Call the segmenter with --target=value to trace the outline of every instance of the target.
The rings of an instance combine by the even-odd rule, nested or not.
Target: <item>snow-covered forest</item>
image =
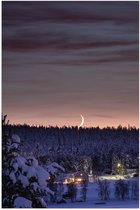
[[[139,147],[138,138],[139,130],[131,127],[127,128],[120,127],[116,128],[110,128],[108,127],[103,129],[97,128],[57,127],[49,127],[21,125],[10,125],[4,116],[3,121],[2,158],[2,176],[3,180],[2,187],[2,203],[3,207],[16,207],[44,208],[49,207],[54,208],[58,205],[63,208],[72,207],[81,207],[81,205],[76,202],[85,202],[84,207],[93,207],[93,200],[95,205],[98,204],[106,204],[106,201],[115,199],[115,208],[122,201],[129,200],[129,202],[134,208],[138,203],[138,185]],[[135,173],[135,177],[130,176],[130,171]],[[98,205],[94,207],[98,209]]]
[[[78,129],[77,127],[64,127],[60,128],[56,127],[40,127],[24,125],[7,125],[6,127],[11,133],[15,133],[20,136],[23,146],[22,151],[28,154],[33,154],[40,161],[45,163],[54,161],[62,165],[66,170],[66,172],[75,171],[80,169],[98,171],[98,173],[102,172],[107,169],[112,170],[115,162],[120,162],[127,168],[138,168],[139,144],[139,130],[130,126],[129,128],[118,126],[118,128],[109,127],[101,129],[99,127],[95,128],[82,128]]]

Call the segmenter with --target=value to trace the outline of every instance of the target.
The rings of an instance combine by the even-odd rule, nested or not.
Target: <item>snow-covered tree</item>
[[[16,135],[12,135],[11,139],[8,135],[4,135],[3,138],[3,174],[3,207],[14,207],[15,205],[15,200],[16,198],[16,202],[18,197],[22,197],[31,201],[32,205],[32,207],[45,207],[48,205],[45,205],[41,199],[43,195],[47,195],[49,193],[53,193],[47,186],[47,181],[49,178],[49,173],[44,169],[40,166],[38,165],[38,161],[34,158],[33,157],[29,157],[25,158],[19,154],[19,150],[20,138]]]
[[[109,187],[109,182],[106,180],[101,180],[99,178],[97,182],[98,186],[98,195],[101,200],[108,200],[110,196],[109,197],[110,192]]]
[[[37,207],[46,208],[47,206],[46,202],[44,201],[43,196],[47,196],[50,194],[54,195],[54,192],[48,188],[48,182],[51,175],[57,176],[58,172],[58,168],[64,171],[64,169],[56,163],[54,163],[47,167],[47,170],[38,164],[38,162],[33,156],[25,157],[21,156],[19,151],[20,141],[19,136],[15,135],[10,136],[4,133],[3,135],[2,150],[3,165],[2,168],[2,176],[3,182],[2,189],[3,196],[2,203],[3,207],[31,207],[35,208]]]
[[[139,197],[139,181],[137,180],[138,181],[133,180],[135,181],[131,181],[130,190],[131,188],[130,195],[131,199],[137,199],[138,201]]]
[[[72,182],[68,184],[68,195],[70,196],[71,202],[75,202],[76,201],[77,189],[76,184]]]
[[[87,196],[87,194],[88,184],[86,180],[83,180],[81,183],[81,194],[80,192],[81,198],[80,196],[81,201],[84,201],[85,203]]]
[[[50,175],[48,185],[50,189],[54,192],[54,195],[51,195],[51,201],[54,202],[62,202],[63,200],[63,182],[62,182],[64,178],[63,175],[64,171],[65,171],[63,167],[62,167],[58,164],[55,162],[53,162],[53,163],[47,166],[44,166],[47,171],[48,171]],[[57,183],[58,182],[60,183]]]
[[[117,180],[115,183],[115,197],[118,199],[123,200],[128,198],[129,196],[129,187],[130,183],[126,181],[122,180]]]

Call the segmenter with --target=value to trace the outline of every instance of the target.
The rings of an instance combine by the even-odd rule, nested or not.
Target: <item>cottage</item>
[[[67,184],[68,184],[75,181],[74,179],[74,175],[72,174],[67,174],[65,177],[64,182],[62,183]]]
[[[88,174],[86,172],[82,171],[78,172],[76,172],[72,174],[67,174],[63,183],[66,184],[72,183],[73,182],[78,183],[84,181],[88,182],[89,180]]]
[[[86,172],[82,171],[80,172],[76,172],[74,175],[75,182],[80,182],[84,181],[88,182],[89,180],[88,174]]]

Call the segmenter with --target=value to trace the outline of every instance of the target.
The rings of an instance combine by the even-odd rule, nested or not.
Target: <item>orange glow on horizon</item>
[[[49,120],[39,119],[33,119],[33,118],[29,120],[24,118],[25,119],[19,119],[14,117],[10,117],[10,115],[7,116],[9,116],[8,119],[10,120],[10,124],[22,124],[20,125],[26,124],[32,126],[38,126],[51,127],[49,126],[56,127],[78,127],[78,120],[71,120],[61,119],[59,121],[57,117],[56,123],[54,118],[54,120],[48,119]],[[90,127],[98,127],[103,128],[108,127],[112,127],[116,128],[121,125],[123,127],[129,127],[127,126],[139,128],[139,122],[137,119],[137,123],[133,118],[132,120],[128,119],[124,120],[113,120],[115,119],[107,120],[105,119],[101,120],[94,118],[96,120],[91,120],[91,118],[87,119],[87,117],[83,126],[82,126],[83,128]]]
[[[53,114],[52,116],[48,113],[44,114],[40,112],[37,116],[34,112],[31,114],[26,113],[22,112],[18,113],[13,112],[13,113],[3,110],[4,115],[6,113],[10,124],[19,124],[23,125],[24,124],[32,126],[57,127],[78,127],[78,126],[81,121],[81,119],[80,114],[73,112],[72,111],[66,114],[56,114],[56,118]],[[121,125],[122,127],[126,127],[126,128],[130,127],[134,127],[139,128],[139,120],[138,116],[140,116],[136,113],[130,112],[130,115],[124,114],[120,112],[118,115],[117,111],[114,115],[112,111],[110,114],[110,118],[106,116],[107,117],[97,117],[96,115],[90,114],[91,113],[88,109],[87,112],[81,112],[83,115],[85,120],[83,125],[82,128],[91,127],[97,127],[101,128],[112,127],[116,128]]]

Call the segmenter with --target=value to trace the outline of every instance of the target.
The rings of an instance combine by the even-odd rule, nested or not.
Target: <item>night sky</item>
[[[3,113],[8,115],[8,119],[13,123],[41,125],[75,126],[80,124],[81,120],[80,114],[84,115],[85,121],[84,126],[98,126],[102,127],[119,125],[126,126],[130,125],[138,127],[139,67],[139,33],[139,16],[139,2],[40,2],[5,2],[2,3],[3,27],[2,33],[3,43],[2,68],[2,89],[3,93],[2,104],[2,109]]]

